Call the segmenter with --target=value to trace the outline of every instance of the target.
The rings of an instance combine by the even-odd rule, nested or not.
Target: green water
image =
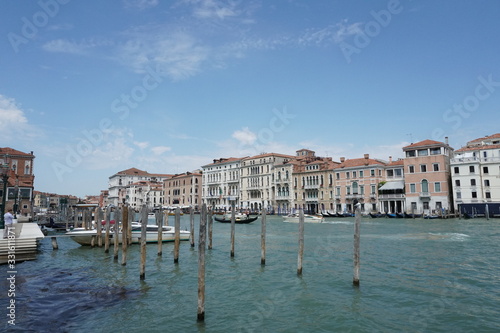
[[[327,219],[324,224],[305,224],[305,246],[302,277],[297,276],[298,238],[298,224],[284,223],[280,217],[268,215],[266,266],[260,264],[260,243],[261,219],[249,225],[236,225],[235,258],[230,257],[230,225],[214,222],[213,249],[206,251],[206,284],[205,323],[197,323],[197,287],[198,251],[187,242],[181,243],[179,263],[173,264],[173,243],[163,244],[163,257],[157,257],[157,247],[154,243],[147,246],[146,280],[139,280],[139,246],[130,247],[127,266],[121,266],[121,252],[119,261],[114,261],[112,253],[106,254],[102,248],[84,248],[66,238],[58,238],[59,250],[53,252],[49,238],[44,240],[37,260],[17,265],[16,286],[16,326],[1,323],[5,331],[41,332],[357,332],[500,332],[500,219],[448,220],[362,219],[360,288],[352,287],[354,218]],[[3,310],[8,301],[4,282],[1,298]],[[181,221],[183,230],[189,226],[189,216],[182,216]],[[197,232],[199,216],[195,216]],[[5,265],[1,269],[7,275]]]

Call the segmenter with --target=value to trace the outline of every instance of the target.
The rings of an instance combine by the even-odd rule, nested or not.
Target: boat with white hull
[[[319,216],[304,214],[304,222],[307,223],[320,223],[324,222],[324,218],[321,216]],[[299,214],[292,214],[288,215],[283,217],[283,222],[299,223]]]
[[[82,245],[90,246],[92,242],[92,237],[97,236],[97,230],[93,229],[87,230],[83,228],[76,228],[66,233],[72,240]],[[158,242],[158,225],[147,225],[146,230],[146,242]],[[162,242],[170,242],[175,241],[175,228],[172,226],[163,226],[162,231]],[[140,243],[142,229],[140,223],[132,223],[132,227],[131,234],[132,234],[131,243],[136,244]],[[189,240],[190,232],[185,230],[179,230],[179,239],[182,241]],[[114,231],[110,231],[109,235],[110,239],[110,244],[114,244],[115,239],[115,235]],[[118,234],[118,241],[120,245],[122,241],[122,233],[121,230]],[[104,243],[106,231],[102,229],[102,234],[101,236]]]

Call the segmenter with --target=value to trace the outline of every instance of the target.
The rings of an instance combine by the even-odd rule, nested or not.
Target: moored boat
[[[304,222],[307,223],[320,223],[324,222],[324,218],[321,216],[304,214]],[[283,217],[283,222],[299,223],[299,214],[291,214]]]
[[[91,245],[92,237],[97,236],[97,230],[93,229],[87,230],[83,228],[76,228],[66,233],[73,241],[86,246]],[[146,242],[158,242],[158,225],[146,225]],[[140,243],[140,240],[142,232],[142,227],[139,223],[133,222],[131,226],[131,235],[132,233],[131,243],[134,244]],[[162,226],[162,242],[170,242],[175,240],[175,228],[172,226]],[[185,230],[179,230],[179,239],[182,241],[189,240],[190,232]],[[110,232],[110,243],[114,245],[115,237],[114,232]],[[118,235],[118,241],[120,245],[122,241],[122,232],[120,231]],[[103,242],[105,237],[105,231],[102,229],[102,236]]]
[[[248,214],[237,213],[236,215],[235,213],[235,223],[240,224],[247,224],[253,222],[258,219],[258,215],[250,217]],[[221,216],[214,215],[214,220],[218,222],[225,223],[231,223],[231,213],[227,214],[225,214]]]

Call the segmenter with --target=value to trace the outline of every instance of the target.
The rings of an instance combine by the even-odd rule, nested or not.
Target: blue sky
[[[263,152],[295,153],[300,148],[312,149],[321,156],[356,158],[368,153],[374,158],[402,157],[401,146],[424,139],[444,140],[445,135],[456,150],[470,140],[499,132],[500,108],[500,2],[491,0],[479,1],[325,1],[140,0],[102,1],[60,0],[14,1],[1,0],[0,23],[0,146],[35,153],[35,188],[41,191],[78,195],[97,194],[108,186],[108,177],[121,170],[135,167],[154,173],[180,173],[194,170],[216,158],[253,155]]]

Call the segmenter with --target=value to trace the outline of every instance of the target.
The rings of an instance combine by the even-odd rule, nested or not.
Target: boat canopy
[[[400,181],[391,181],[387,182],[382,186],[379,189],[379,191],[392,190],[399,190],[404,189],[405,185],[404,181],[402,180]]]

